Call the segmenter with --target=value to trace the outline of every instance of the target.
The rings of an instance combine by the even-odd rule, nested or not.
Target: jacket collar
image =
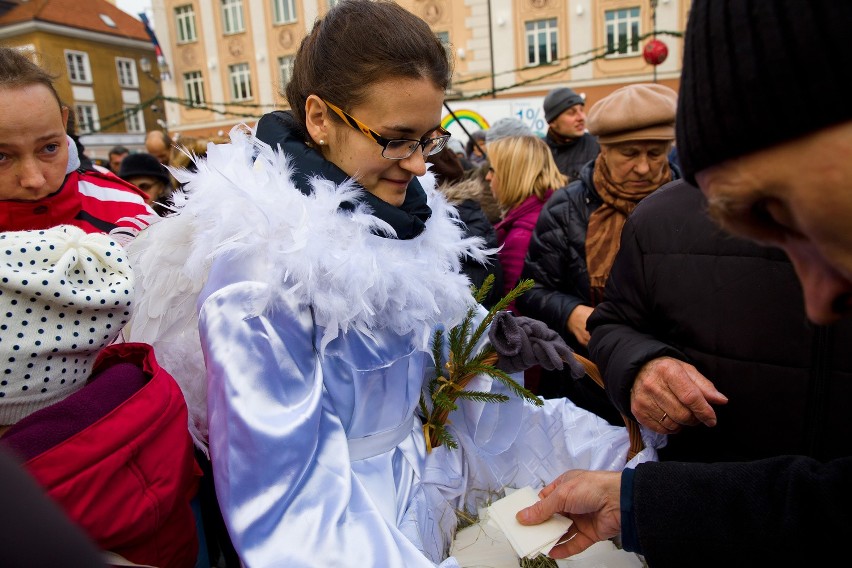
[[[298,189],[304,194],[309,195],[312,191],[310,180],[314,177],[325,178],[339,185],[349,179],[348,175],[335,165],[327,160],[318,152],[304,143],[305,137],[290,111],[276,111],[262,124],[258,123],[257,138],[275,148],[280,147],[283,152],[291,157],[295,166],[293,180]],[[396,231],[396,239],[407,240],[417,237],[425,228],[425,222],[431,217],[431,210],[426,201],[426,195],[418,179],[414,178],[408,186],[404,203],[399,207],[392,206],[364,189],[359,197],[358,201],[369,206],[375,216],[389,224]],[[356,205],[350,202],[341,203],[342,210],[353,210]],[[393,237],[382,232],[380,236]]]

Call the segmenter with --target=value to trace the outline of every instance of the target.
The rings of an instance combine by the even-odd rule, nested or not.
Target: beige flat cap
[[[638,140],[673,140],[675,136],[675,121],[677,106],[677,92],[661,84],[649,83],[627,85],[616,90],[593,105],[589,111],[587,120],[590,133],[596,135],[600,144],[610,144]]]

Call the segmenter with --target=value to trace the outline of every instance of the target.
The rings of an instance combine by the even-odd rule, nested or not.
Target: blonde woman
[[[499,139],[487,145],[490,167],[485,179],[490,183],[491,191],[504,213],[502,220],[495,225],[499,243],[502,247],[498,257],[504,273],[504,292],[508,292],[518,283],[531,237],[542,208],[554,191],[567,183],[566,177],[560,173],[545,142],[536,136],[518,136]]]

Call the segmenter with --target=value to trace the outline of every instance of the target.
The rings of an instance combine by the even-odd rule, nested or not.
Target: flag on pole
[[[160,73],[161,80],[169,80],[171,79],[169,68],[160,45],[147,17],[146,13],[139,13],[138,15],[144,26],[147,34],[154,47]]]

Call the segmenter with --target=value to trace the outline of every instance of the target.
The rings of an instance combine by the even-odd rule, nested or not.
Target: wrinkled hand
[[[569,332],[576,338],[580,345],[586,347],[590,339],[590,334],[586,328],[586,324],[589,317],[593,311],[593,308],[585,305],[577,305],[569,316],[566,326]]]
[[[557,559],[567,557],[581,552],[597,542],[605,540],[620,534],[621,528],[620,495],[621,472],[574,470],[569,470],[539,492],[540,501],[529,507],[518,512],[516,518],[522,525],[533,525],[541,523],[558,513],[562,514],[572,519],[574,523],[559,541],[566,541],[554,547],[549,553],[550,557]]]
[[[508,373],[520,372],[537,364],[547,370],[562,369],[565,362],[569,363],[572,375],[576,378],[583,376],[584,370],[581,365],[573,356],[573,352],[557,332],[547,327],[544,322],[523,316],[515,316],[510,312],[502,311],[495,315],[489,329],[489,338],[498,356],[497,367]]]
[[[636,419],[643,425],[657,433],[668,434],[679,432],[685,426],[693,426],[701,424],[711,427],[716,425],[717,419],[713,404],[727,404],[728,398],[717,390],[711,381],[705,377],[692,365],[670,357],[661,357],[647,362],[638,373],[631,391],[631,411]]]

